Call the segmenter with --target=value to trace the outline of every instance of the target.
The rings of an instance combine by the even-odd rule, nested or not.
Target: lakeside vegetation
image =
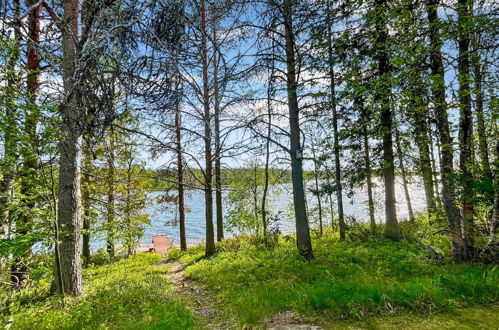
[[[12,329],[85,329],[100,328],[123,329],[194,329],[213,328],[212,321],[197,310],[187,296],[175,290],[175,286],[193,286],[197,295],[205,295],[212,305],[203,307],[216,309],[224,329],[263,328],[270,325],[303,324],[314,325],[327,329],[367,328],[372,329],[394,329],[404,326],[414,329],[465,329],[469,328],[488,329],[498,326],[496,318],[499,293],[499,273],[496,266],[480,264],[454,264],[450,255],[449,240],[446,236],[424,234],[425,223],[420,218],[417,233],[411,232],[400,243],[374,236],[365,241],[340,241],[337,233],[327,230],[322,237],[314,237],[314,261],[305,261],[296,250],[293,236],[279,236],[270,250],[258,236],[244,236],[228,239],[217,244],[217,255],[211,258],[204,258],[204,247],[199,245],[183,251],[173,250],[166,257],[151,253],[142,253],[110,263],[103,251],[93,256],[93,264],[83,273],[87,288],[81,297],[65,299],[65,306],[61,305],[60,296],[50,294],[52,275],[50,269],[40,263],[40,268],[32,270],[33,280],[25,290],[10,296],[1,295],[3,326],[10,325]],[[176,283],[171,281],[172,264],[176,260],[185,266],[183,281]],[[418,241],[430,245],[443,257],[437,259]]]

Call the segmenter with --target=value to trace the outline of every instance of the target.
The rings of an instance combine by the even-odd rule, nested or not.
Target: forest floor
[[[405,241],[394,242],[378,239],[361,242],[340,242],[334,237],[314,238],[315,257],[313,261],[305,261],[297,254],[294,242],[281,239],[278,245],[270,250],[244,238],[227,240],[217,245],[218,253],[210,259],[203,258],[203,246],[193,247],[184,252],[173,250],[167,258],[153,253],[142,253],[110,263],[95,259],[95,265],[84,270],[84,294],[77,298],[67,298],[63,307],[58,296],[50,295],[50,285],[53,279],[51,268],[34,269],[30,285],[24,290],[14,293],[0,292],[0,328],[15,329],[292,329],[499,329],[497,297],[499,293],[498,267],[476,264],[456,265],[447,261],[437,264],[427,258],[425,251],[416,244]],[[443,249],[449,243],[442,239]]]

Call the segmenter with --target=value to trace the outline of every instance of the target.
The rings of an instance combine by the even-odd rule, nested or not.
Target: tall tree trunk
[[[457,5],[459,32],[458,80],[459,84],[458,94],[460,106],[459,141],[460,145],[460,169],[463,181],[462,205],[463,225],[463,236],[465,244],[473,250],[474,240],[474,215],[473,200],[474,196],[473,185],[473,172],[472,174],[473,160],[472,146],[473,142],[473,130],[471,100],[470,75],[471,75],[469,50],[470,40],[470,31],[472,0],[459,0]]]
[[[64,5],[64,18],[67,22],[63,28],[62,39],[62,56],[64,100],[60,107],[62,118],[62,124],[61,131],[63,135],[60,145],[59,178],[58,226],[60,230],[60,251],[62,283],[63,287],[58,289],[67,294],[78,295],[82,292],[82,280],[80,256],[80,226],[81,218],[80,173],[81,150],[80,107],[78,86],[75,80],[76,73],[77,47],[79,2],[75,0],[65,0]]]
[[[368,207],[370,222],[371,231],[373,234],[376,232],[375,211],[374,201],[373,194],[373,188],[371,164],[369,145],[369,139],[367,123],[369,122],[369,118],[367,118],[367,112],[363,107],[362,122],[362,135],[363,139],[364,159],[367,186],[368,202]]]
[[[419,155],[418,166],[422,176],[425,193],[426,206],[429,215],[433,214],[436,206],[435,201],[435,197],[433,176],[430,152],[431,141],[431,137],[428,136],[429,129],[427,119],[429,115],[427,107],[423,102],[422,96],[424,92],[422,91],[423,83],[418,74],[417,81],[413,87],[413,93],[409,111],[408,112],[414,127],[414,139],[418,148]]]
[[[319,232],[322,237],[323,233],[323,228],[322,209],[322,205],[320,193],[319,188],[319,180],[318,176],[319,172],[319,168],[314,146],[312,144],[312,151],[314,162],[314,174],[315,186],[317,201],[319,216]]]
[[[386,0],[375,0],[375,6],[376,16],[375,20],[376,36],[376,56],[380,85],[376,89],[376,100],[380,108],[381,125],[383,137],[383,170],[385,189],[385,212],[386,218],[384,236],[391,239],[396,240],[400,239],[400,233],[397,219],[396,208],[395,185],[395,171],[393,149],[393,136],[392,138],[393,123],[392,112],[390,102],[391,87],[390,78],[391,71],[390,67],[388,49],[388,32],[386,24],[385,13],[388,9]]]
[[[476,106],[476,118],[477,122],[478,144],[481,167],[488,182],[492,184],[493,178],[489,157],[489,150],[486,130],[484,108],[484,94],[482,85],[483,81],[483,69],[478,51],[475,49],[473,57],[474,86]]]
[[[285,0],[283,4],[285,39],[286,52],[287,80],[287,94],[289,115],[290,131],[290,150],[292,174],[293,193],[296,227],[297,247],[301,255],[308,259],[313,259],[313,253],[306,210],[305,194],[303,178],[303,168],[302,164],[303,156],[300,139],[299,108],[298,103],[297,90],[298,84],[296,78],[295,44],[292,17],[292,12],[293,0]]]
[[[481,252],[481,260],[487,263],[499,264],[499,246],[497,234],[497,230],[499,226],[499,158],[496,156],[494,163],[494,172],[493,176],[494,180],[494,189],[495,193],[494,198],[494,204],[493,215],[491,220],[490,227],[489,238],[487,243]],[[497,120],[494,124],[495,150],[496,155],[499,155],[499,132],[497,124]]]
[[[332,32],[332,25],[329,7],[328,10],[328,58],[331,101],[332,114],[333,134],[333,144],[335,167],[335,187],[338,209],[340,240],[345,240],[346,226],[345,222],[342,195],[341,169],[340,158],[340,152],[338,132],[338,120],[336,96],[335,87],[336,83],[335,82],[334,63],[332,43],[333,39]]]
[[[415,219],[413,211],[412,204],[409,192],[409,186],[408,182],[407,175],[403,159],[403,151],[401,147],[400,138],[400,133],[398,129],[394,127],[395,133],[396,145],[399,162],[403,184],[404,192],[407,204],[409,219],[410,222],[414,222]]]
[[[177,178],[178,200],[179,223],[180,235],[180,246],[181,250],[186,250],[187,248],[186,236],[185,219],[184,189],[184,178],[182,152],[181,125],[182,125],[180,107],[178,103],[176,106],[175,119],[176,144],[177,162]]]
[[[90,205],[91,207],[90,196],[91,175],[92,167],[92,156],[90,148],[90,141],[86,141],[85,145],[83,147],[83,167],[82,184],[81,182],[82,190],[82,196],[83,218],[82,248],[83,260],[85,266],[89,265],[91,256],[90,251],[90,232],[91,228],[90,217]]]
[[[428,0],[426,8],[428,15],[430,43],[430,61],[434,109],[439,136],[439,140],[441,148],[441,159],[440,163],[442,187],[442,197],[445,211],[449,225],[449,232],[452,243],[453,257],[456,262],[463,262],[465,259],[463,238],[461,228],[462,217],[456,205],[455,188],[453,180],[454,175],[453,164],[453,140],[450,134],[450,130],[447,111],[447,104],[445,98],[445,91],[444,70],[441,51],[442,43],[440,36],[440,24],[438,16],[438,0]]]
[[[220,98],[218,80],[218,53],[216,29],[217,29],[215,20],[213,20],[213,40],[214,46],[213,63],[214,81],[213,79],[214,89],[214,105],[215,151],[215,186],[216,208],[217,237],[217,241],[221,241],[224,237],[223,211],[222,202],[222,189],[221,166],[221,153],[220,120]]]
[[[17,97],[16,92],[19,88],[20,83],[19,74],[16,69],[19,62],[20,54],[21,33],[20,8],[20,4],[19,0],[13,0],[13,16],[14,42],[7,63],[7,75],[6,80],[8,91],[5,100],[5,110],[4,119],[5,123],[4,138],[4,157],[2,161],[3,178],[0,184],[0,229],[4,225],[8,225],[8,231],[11,232],[13,217],[10,211],[10,205],[14,196],[14,185],[16,174],[16,164],[18,156],[18,145],[17,141],[19,132],[17,122]],[[20,286],[26,275],[27,270],[20,257],[15,257],[11,267],[11,281],[16,287]],[[24,236],[27,232],[27,224],[20,218],[16,223],[16,237]]]
[[[430,152],[431,166],[434,185],[434,188],[436,204],[438,208],[442,208],[442,200],[439,187],[438,180],[438,171],[434,154],[434,152],[433,133],[430,127],[428,133],[428,134],[430,145]],[[441,162],[440,156],[441,154],[440,146],[438,143],[437,146],[437,153],[439,160],[439,165]]]
[[[264,177],[264,182],[261,205],[261,211],[263,231],[263,235],[265,243],[267,244],[268,217],[266,208],[267,204],[267,197],[269,185],[269,175],[270,153],[270,143],[272,124],[272,100],[274,93],[273,85],[274,73],[274,65],[273,62],[269,79],[269,84],[267,90],[267,115],[268,119],[267,128],[267,138],[265,142],[265,154]]]
[[[207,49],[206,11],[206,0],[201,0],[201,50],[203,78],[203,96],[204,118],[204,133],[205,155],[205,186],[204,184],[205,206],[206,234],[206,239],[205,254],[207,257],[212,256],[215,252],[215,244],[213,220],[213,200],[212,189],[213,173],[211,143],[212,145],[211,128],[210,97],[208,72]]]
[[[109,138],[108,154],[107,163],[108,167],[107,180],[107,203],[106,207],[107,211],[107,243],[106,245],[109,256],[113,257],[115,253],[115,188],[115,135],[113,127],[111,126]]]

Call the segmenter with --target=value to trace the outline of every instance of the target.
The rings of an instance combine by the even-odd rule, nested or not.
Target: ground
[[[0,327],[17,329],[274,329],[499,329],[497,300],[498,286],[496,267],[476,264],[458,265],[450,263],[434,264],[417,245],[407,242],[396,243],[382,240],[367,242],[338,242],[334,239],[321,238],[314,244],[316,257],[312,262],[303,260],[295,251],[294,242],[281,242],[272,251],[243,240],[230,240],[218,245],[219,254],[209,259],[203,258],[203,247],[194,247],[185,252],[174,251],[167,257],[151,253],[143,253],[109,264],[95,266],[85,270],[85,291],[83,296],[76,298],[66,298],[63,308],[58,296],[49,296],[50,272],[41,276],[26,290],[10,296],[0,295]]]

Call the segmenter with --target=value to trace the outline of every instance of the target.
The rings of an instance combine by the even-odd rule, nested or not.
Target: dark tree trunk
[[[445,98],[445,91],[444,70],[441,51],[442,42],[440,36],[440,24],[437,12],[438,8],[438,0],[428,0],[426,8],[428,13],[430,44],[430,61],[434,108],[435,115],[439,136],[439,141],[441,148],[441,159],[440,163],[442,186],[442,196],[445,212],[448,220],[450,237],[452,242],[453,255],[455,262],[461,262],[465,261],[465,255],[463,238],[461,230],[462,217],[456,205],[455,188],[453,180],[454,175],[453,164],[453,140],[450,134],[450,130],[447,111],[447,106]]]
[[[304,184],[303,179],[302,152],[300,138],[299,109],[298,103],[297,90],[298,84],[296,78],[295,45],[294,34],[292,20],[292,9],[293,1],[289,0],[285,0],[283,6],[286,54],[287,78],[287,94],[289,115],[290,131],[290,150],[292,174],[293,193],[296,227],[297,246],[301,255],[308,259],[313,259],[313,253],[306,210]]]
[[[399,158],[399,163],[403,184],[404,192],[407,204],[409,219],[410,222],[414,222],[415,219],[412,206],[411,198],[410,198],[407,175],[403,159],[403,151],[401,147],[400,138],[400,134],[397,128],[395,128],[395,135],[398,158]]]
[[[183,168],[182,149],[181,128],[182,122],[180,108],[179,104],[176,105],[175,120],[176,143],[177,163],[177,175],[178,203],[180,239],[180,247],[182,251],[187,249],[186,235],[185,220],[184,189],[184,177]]]
[[[17,115],[16,95],[10,95],[10,93],[6,93],[4,121],[5,129],[3,133],[4,139],[4,143],[3,147],[4,157],[2,160],[3,179],[0,183],[0,229],[3,229],[3,225],[8,225],[10,233],[12,227],[11,226],[14,217],[10,211],[10,205],[14,196],[14,183],[16,176],[16,166],[18,155],[18,136],[19,132],[16,120]],[[18,77],[17,67],[20,56],[21,29],[20,12],[20,4],[19,0],[13,0],[13,23],[15,43],[7,61],[7,79],[6,83],[9,91],[12,93],[19,89],[20,81]],[[11,267],[11,281],[15,287],[19,287],[26,276],[27,269],[20,257],[15,257]],[[27,233],[27,223],[21,218],[16,223],[15,235],[19,238]]]
[[[90,141],[87,141],[83,148],[83,165],[82,184],[81,182],[82,190],[82,196],[83,218],[83,232],[82,247],[83,261],[85,266],[89,265],[91,259],[90,250],[90,232],[91,228],[90,217],[90,193],[91,177],[92,157],[90,149]]]
[[[392,130],[393,130],[393,119],[390,101],[391,87],[390,78],[390,67],[388,49],[388,33],[384,14],[388,10],[386,0],[376,0],[375,5],[376,17],[375,21],[376,35],[376,56],[380,84],[376,89],[376,93],[375,97],[380,109],[381,126],[383,137],[383,170],[385,189],[385,213],[386,217],[384,234],[386,238],[396,240],[400,239],[400,235],[396,211],[395,182],[395,173]]]
[[[363,107],[362,116],[362,132],[364,155],[364,160],[366,176],[367,187],[368,201],[368,206],[370,222],[371,231],[373,234],[376,233],[375,210],[373,194],[373,190],[372,175],[370,155],[369,144],[369,139],[367,123],[369,122],[369,118],[367,116],[367,112]]]
[[[209,88],[207,50],[206,12],[206,5],[205,0],[201,0],[201,50],[203,77],[203,96],[204,118],[204,133],[205,155],[205,181],[204,185],[205,205],[206,235],[206,239],[205,254],[207,257],[212,256],[215,252],[215,244],[213,220],[213,193],[212,189],[213,173],[211,143],[212,145],[211,128],[210,97]]]
[[[458,79],[459,85],[458,94],[460,106],[459,141],[460,147],[460,167],[463,183],[462,206],[464,242],[469,247],[473,247],[474,243],[474,215],[473,200],[474,196],[473,185],[473,175],[472,171],[473,163],[473,154],[472,150],[473,138],[473,130],[471,100],[470,75],[471,74],[470,65],[469,47],[470,43],[470,31],[472,0],[459,0],[457,10],[458,14],[459,36]]]
[[[322,207],[321,196],[319,188],[319,170],[318,160],[317,160],[314,146],[312,146],[312,151],[314,162],[314,174],[315,186],[319,216],[319,232],[322,237],[323,233],[323,226],[322,211]]]
[[[346,226],[344,217],[344,213],[342,195],[341,169],[340,158],[340,152],[338,132],[338,119],[336,99],[334,64],[332,42],[332,23],[328,9],[328,58],[331,101],[332,114],[333,134],[333,144],[335,168],[335,188],[337,201],[339,224],[340,240],[344,240],[346,233]]]
[[[62,278],[62,292],[71,295],[79,295],[82,291],[82,278],[80,256],[80,223],[81,219],[80,176],[81,145],[80,110],[79,94],[75,77],[77,54],[76,39],[78,35],[78,22],[79,2],[75,0],[65,0],[64,5],[64,17],[68,22],[64,27],[62,35],[62,50],[63,56],[62,60],[63,74],[64,100],[61,105],[62,127],[61,131],[63,135],[60,145],[59,178],[58,227],[60,231],[60,243],[59,248],[61,264],[60,271]]]
[[[114,129],[111,127],[109,138],[108,155],[108,159],[107,160],[108,164],[107,183],[108,187],[107,196],[107,233],[107,251],[110,257],[113,257],[115,253],[115,190],[114,192],[115,184],[115,136]]]
[[[224,236],[223,211],[222,200],[222,189],[221,166],[221,159],[220,114],[220,100],[218,80],[218,51],[216,43],[217,42],[216,29],[216,23],[213,21],[213,41],[215,48],[213,58],[213,66],[214,78],[213,82],[214,86],[214,110],[215,142],[215,186],[216,208],[217,237],[217,241],[223,240]]]

